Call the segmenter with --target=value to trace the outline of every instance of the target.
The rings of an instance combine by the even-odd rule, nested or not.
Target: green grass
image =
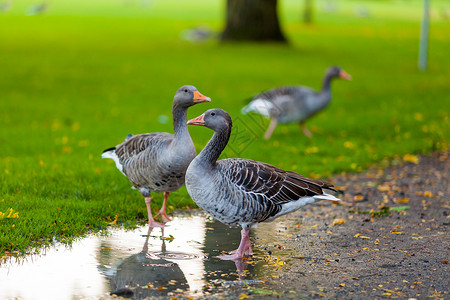
[[[160,131],[172,132],[172,125],[158,123],[158,115],[170,115],[172,98],[177,88],[184,84],[194,84],[204,94],[212,98],[212,103],[196,105],[189,110],[188,116],[194,118],[212,106],[228,110],[235,123],[233,139],[223,156],[249,158],[263,161],[307,175],[324,177],[341,172],[361,171],[373,164],[409,153],[426,153],[448,147],[450,132],[449,118],[450,64],[448,58],[450,22],[441,18],[438,11],[446,5],[444,1],[433,1],[428,72],[417,71],[417,64],[421,1],[371,1],[363,2],[374,14],[369,18],[357,18],[353,9],[362,2],[346,1],[338,12],[327,13],[317,9],[316,24],[307,26],[297,21],[300,11],[297,1],[284,1],[280,11],[284,29],[290,41],[290,46],[279,45],[233,44],[221,45],[214,41],[194,45],[179,38],[181,30],[200,24],[209,24],[213,29],[221,30],[224,3],[220,1],[159,1],[149,8],[139,7],[138,2],[104,1],[53,1],[46,16],[23,16],[29,1],[23,1],[0,15],[0,148],[0,212],[7,213],[11,207],[20,217],[0,219],[0,252],[27,252],[57,240],[70,240],[89,231],[105,228],[117,215],[119,224],[131,226],[147,218],[143,198],[116,169],[112,161],[100,159],[101,151],[122,141],[127,134]],[[334,81],[332,105],[307,123],[315,136],[308,140],[295,124],[279,126],[269,142],[260,138],[268,125],[267,120],[254,116],[243,116],[238,112],[252,94],[278,85],[299,84],[319,88],[324,70],[331,64],[338,64],[354,77],[352,82]],[[171,195],[170,204],[174,209],[194,205],[183,187]],[[205,128],[193,127],[189,129],[199,151],[213,133]],[[162,201],[162,195],[156,194],[155,210]]]

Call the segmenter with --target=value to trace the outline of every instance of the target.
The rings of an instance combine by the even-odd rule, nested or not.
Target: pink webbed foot
[[[164,222],[162,223],[166,223],[172,221],[168,215],[167,214],[165,209],[162,209],[158,212],[159,213],[155,215],[155,219],[156,218],[159,216],[160,216],[162,221]]]
[[[155,221],[152,215],[151,208],[151,197],[145,197],[145,202],[147,207],[148,217],[148,223],[150,227],[160,227],[160,228],[165,226],[166,225]]]
[[[165,224],[154,221],[154,219],[150,220],[149,219],[148,225],[149,223],[149,227],[155,227],[162,228],[166,226]]]
[[[232,254],[224,254],[217,256],[219,258],[223,260],[234,260],[244,258],[247,254],[248,256],[253,255],[252,244],[254,244],[250,241],[249,236],[249,230],[247,229],[241,231],[241,241],[239,246],[236,250],[229,252]]]

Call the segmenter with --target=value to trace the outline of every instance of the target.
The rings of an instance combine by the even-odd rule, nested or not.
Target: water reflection
[[[151,296],[158,296],[165,295],[178,289],[186,290],[189,287],[185,276],[178,263],[161,258],[158,254],[148,251],[148,241],[154,228],[150,227],[147,234],[144,245],[141,252],[132,255],[124,259],[111,271],[106,269],[104,273],[109,277],[110,285],[113,294],[120,296],[133,296],[134,299],[142,299]],[[160,254],[166,253],[166,241],[164,235],[164,230],[163,228],[161,238],[162,242]]]
[[[258,278],[258,270],[263,270],[267,263],[261,258],[268,249],[255,249],[255,260],[224,261],[215,257],[223,250],[235,249],[239,243],[241,229],[227,226],[210,219],[207,215],[201,212],[177,214],[166,228],[151,228],[145,227],[132,231],[112,229],[108,236],[95,235],[74,243],[70,249],[63,246],[54,247],[41,254],[28,257],[19,261],[11,260],[0,266],[0,299],[20,298],[29,299],[48,299],[56,297],[60,299],[95,298],[108,296],[113,292],[122,296],[138,299],[153,296],[188,294],[192,296],[213,293],[219,288],[235,284],[238,279],[253,280]],[[269,227],[271,231],[276,232],[275,228]]]

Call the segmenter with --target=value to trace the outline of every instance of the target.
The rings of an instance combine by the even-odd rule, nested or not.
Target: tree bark
[[[287,41],[280,28],[277,12],[277,0],[227,0],[226,17],[226,27],[221,36],[222,41],[251,41],[262,42],[266,41],[287,42]]]
[[[311,24],[313,21],[313,0],[304,0],[304,4],[303,17],[304,23]]]

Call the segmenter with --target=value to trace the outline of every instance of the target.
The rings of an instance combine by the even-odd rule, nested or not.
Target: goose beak
[[[352,79],[351,75],[350,75],[344,71],[342,69],[339,74],[339,77],[346,80],[352,80]]]
[[[205,123],[204,118],[204,114],[201,115],[195,118],[188,121],[187,124],[190,125],[196,125],[203,126]]]
[[[194,91],[193,94],[194,94],[193,98],[193,102],[196,103],[209,102],[212,100],[209,97],[205,96],[199,92],[198,91]]]

